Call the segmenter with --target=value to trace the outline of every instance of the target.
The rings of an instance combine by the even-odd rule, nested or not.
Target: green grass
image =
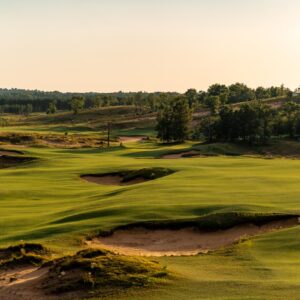
[[[84,149],[73,150],[69,149],[25,148],[25,155],[40,159],[26,164],[0,170],[0,245],[5,246],[19,243],[21,239],[26,242],[40,242],[57,252],[71,253],[82,248],[82,238],[101,230],[108,231],[118,226],[139,222],[166,220],[188,220],[216,214],[238,213],[257,214],[285,213],[290,214],[300,214],[300,161],[280,158],[269,159],[240,156],[228,157],[224,156],[170,160],[157,159],[162,153],[192,147],[191,142],[184,145],[163,146],[149,143],[127,143],[125,148],[116,147],[110,150]],[[168,258],[158,259],[162,264],[167,266],[175,278],[170,284],[118,296],[119,299],[300,299],[300,228],[296,227],[283,231],[265,235],[216,253],[194,257]],[[155,167],[167,168],[177,172],[168,176],[140,184],[125,187],[102,186],[86,182],[80,179],[80,175],[106,173],[122,170],[134,170]]]

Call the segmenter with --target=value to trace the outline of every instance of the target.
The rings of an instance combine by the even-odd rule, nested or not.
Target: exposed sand
[[[187,158],[196,157],[200,157],[200,153],[196,151],[186,151],[188,152],[184,152],[173,154],[171,154],[163,155],[162,158],[167,159],[172,159]]]
[[[45,290],[45,281],[50,283],[52,278],[48,274],[49,267],[37,268],[30,266],[25,266],[23,267],[18,267],[6,270],[0,270],[0,300],[65,300],[86,299],[88,295],[83,291],[71,291],[67,293],[59,294],[50,294],[46,288]],[[62,278],[62,280],[67,280],[67,275],[66,278]],[[75,276],[74,272],[70,275]]]
[[[150,180],[142,179],[144,178],[139,178],[125,182],[122,182],[123,178],[122,176],[118,175],[98,175],[100,176],[94,175],[85,175],[81,176],[81,178],[89,182],[98,184],[103,185],[109,185],[124,186],[136,184],[145,182]]]
[[[262,226],[258,226],[251,224],[240,225],[227,230],[223,230],[212,232],[206,232],[191,228],[186,228],[178,230],[151,230],[140,228],[125,230],[117,230],[110,236],[97,238],[87,242],[90,247],[103,248],[110,250],[119,254],[127,255],[148,256],[188,256],[215,250],[231,245],[242,239],[278,230],[295,226],[299,224],[298,218],[290,218],[290,219],[279,221],[274,221]]]
[[[137,142],[145,140],[149,139],[148,138],[147,136],[141,136],[135,135],[137,136],[121,136],[119,137],[119,141],[123,143],[128,142]]]
[[[43,291],[39,288],[41,279],[48,271],[48,268],[44,268],[40,269],[29,266],[27,267],[20,267],[12,269],[5,271],[0,271],[0,300],[31,300],[35,299],[48,300],[57,299],[57,297],[48,296],[44,295]]]

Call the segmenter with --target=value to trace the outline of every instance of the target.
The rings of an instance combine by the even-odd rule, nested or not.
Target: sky
[[[300,85],[300,0],[294,0],[0,0],[0,87],[83,92],[93,91],[102,92],[127,91],[175,91],[182,92],[192,87],[202,91],[215,82],[227,84],[242,82],[252,87],[284,84],[292,89]]]

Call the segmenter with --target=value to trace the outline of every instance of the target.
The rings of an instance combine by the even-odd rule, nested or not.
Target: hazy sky
[[[0,0],[0,87],[13,87],[33,89],[71,91],[135,91],[139,90],[152,91],[183,91],[191,87],[204,90],[211,84],[217,82],[228,84],[239,81],[254,87],[260,85],[266,86],[284,84],[292,88],[300,85],[300,0],[295,0]]]

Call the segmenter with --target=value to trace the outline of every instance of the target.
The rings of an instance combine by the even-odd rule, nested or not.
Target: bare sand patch
[[[128,142],[137,142],[145,140],[149,139],[148,138],[148,136],[142,136],[137,135],[133,136],[121,136],[119,137],[119,141],[123,143]]]
[[[24,267],[19,267],[2,271],[0,271],[0,300],[14,300],[18,299],[23,300],[29,300],[36,299],[47,300],[58,299],[55,297],[45,295],[41,288],[41,279],[48,273],[48,268],[37,268],[30,266],[26,266]]]
[[[216,250],[233,244],[241,240],[263,234],[299,225],[298,217],[295,217],[283,220],[273,221],[261,226],[250,224],[236,226],[226,230],[221,230],[212,232],[202,231],[192,227],[176,230],[158,229],[152,230],[141,228],[125,229],[115,231],[111,236],[103,237],[99,237],[87,242],[90,247],[101,248],[107,249],[119,254],[127,255],[146,256],[189,256]]]
[[[85,174],[80,176],[81,178],[89,182],[104,185],[112,185],[123,186],[136,184],[145,182],[167,176],[175,172],[170,169],[157,167],[155,168],[145,168],[138,170],[125,170],[111,173],[101,174]]]
[[[162,158],[167,159],[175,159],[186,158],[199,157],[201,156],[199,152],[197,151],[195,151],[191,150],[193,151],[180,152],[182,153],[169,154],[163,155]]]

